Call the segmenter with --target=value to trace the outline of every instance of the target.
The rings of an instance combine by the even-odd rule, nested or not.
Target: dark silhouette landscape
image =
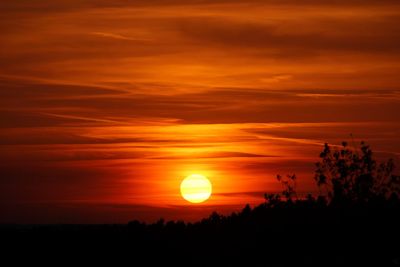
[[[400,266],[400,0],[39,0],[1,0],[0,5],[0,266],[171,266]]]
[[[326,144],[316,165],[315,180],[320,189],[320,195],[301,197],[296,195],[296,175],[277,176],[277,181],[283,184],[283,192],[265,194],[265,202],[252,208],[248,204],[240,211],[225,217],[215,212],[208,217],[194,223],[186,223],[182,221],[159,221],[149,224],[134,220],[126,224],[104,225],[0,225],[3,260],[12,260],[16,265],[20,262],[81,265],[99,263],[112,265],[122,263],[127,266],[169,266],[293,266],[301,265],[311,266],[366,266],[395,266],[400,264],[400,203],[399,199],[400,177],[394,173],[395,167],[392,159],[380,164],[374,160],[372,151],[368,145],[361,143],[360,148],[351,147],[344,141],[340,148],[332,148]]]

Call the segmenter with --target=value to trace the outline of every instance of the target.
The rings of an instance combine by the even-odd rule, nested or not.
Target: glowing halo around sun
[[[181,182],[180,189],[182,197],[186,200],[192,203],[201,203],[207,200],[211,196],[212,190],[212,185],[208,178],[202,175],[198,174],[193,174],[188,176]]]

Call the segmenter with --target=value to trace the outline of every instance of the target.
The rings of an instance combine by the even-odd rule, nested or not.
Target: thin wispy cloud
[[[151,41],[151,39],[150,39],[135,37],[126,36],[119,34],[104,32],[91,32],[90,34],[106,38],[118,39],[120,40],[137,41]]]

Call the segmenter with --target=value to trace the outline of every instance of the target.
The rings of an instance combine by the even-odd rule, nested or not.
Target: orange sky
[[[282,190],[275,180],[276,174],[296,173],[299,178],[298,191],[305,193],[316,191],[312,178],[313,165],[324,142],[338,144],[352,133],[356,141],[366,140],[380,158],[394,157],[399,163],[400,146],[400,3],[396,0],[337,0],[333,1],[311,0],[302,1],[288,0],[204,0],[190,1],[174,0],[100,1],[78,0],[40,1],[20,0],[0,2],[0,170],[0,222],[125,222],[131,219],[154,220],[162,216],[168,219],[198,219],[214,210],[228,212],[241,208],[246,203],[261,203],[264,193]],[[212,179],[214,195],[202,205],[190,205],[179,196],[179,182],[190,173],[202,173]]]

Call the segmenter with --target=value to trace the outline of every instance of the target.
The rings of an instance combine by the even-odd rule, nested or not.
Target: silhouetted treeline
[[[197,223],[186,223],[182,221],[172,221],[166,222],[162,219],[154,223],[148,224],[133,220],[126,225],[58,225],[36,226],[4,226],[0,228],[3,256],[17,255],[13,261],[32,260],[47,261],[54,256],[60,261],[76,264],[85,261],[91,264],[95,262],[139,266],[165,265],[180,266],[291,266],[295,265],[330,266],[366,265],[373,266],[395,266],[400,264],[400,225],[399,176],[394,174],[394,164],[392,160],[382,163],[376,163],[369,147],[363,142],[358,150],[343,143],[341,148],[333,149],[326,144],[320,156],[320,160],[316,165],[315,180],[320,189],[320,194],[299,198],[296,192],[296,175],[277,176],[278,182],[282,183],[284,189],[282,193],[265,194],[265,202],[253,208],[247,205],[240,211],[225,217],[215,212]]]

